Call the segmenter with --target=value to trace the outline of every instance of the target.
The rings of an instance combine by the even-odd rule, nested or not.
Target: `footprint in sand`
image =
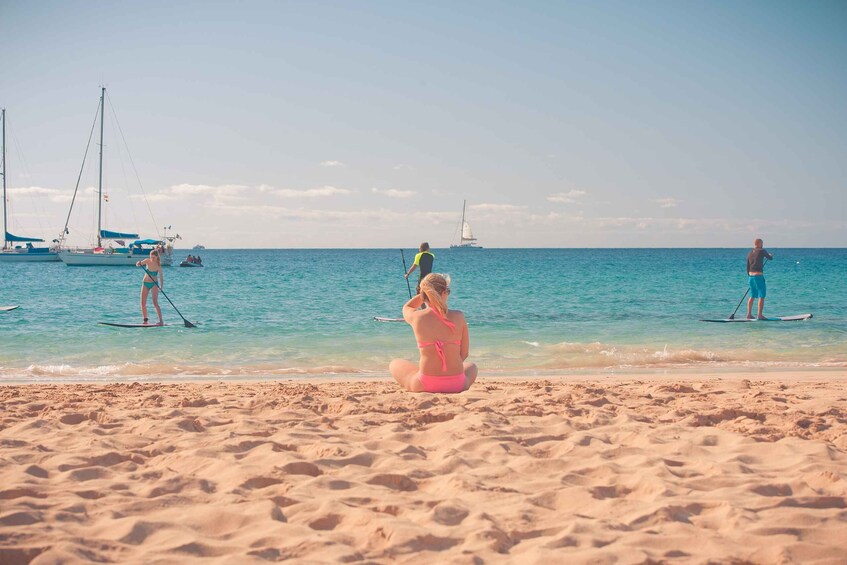
[[[439,504],[433,511],[433,520],[442,525],[453,526],[460,524],[469,514],[468,510],[451,504]]]
[[[326,531],[335,529],[341,522],[341,516],[334,514],[328,514],[318,518],[308,523],[309,527],[315,530]]]
[[[366,482],[369,484],[385,486],[386,487],[394,490],[405,491],[417,491],[417,484],[412,480],[402,475],[392,474],[380,474],[374,476]]]
[[[293,475],[303,475],[315,477],[323,474],[317,466],[312,463],[304,461],[298,461],[286,464],[280,469],[285,473]]]

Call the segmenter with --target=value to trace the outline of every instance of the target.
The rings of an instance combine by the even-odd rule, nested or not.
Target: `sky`
[[[483,247],[746,247],[758,236],[770,247],[847,247],[847,33],[847,1],[526,1],[289,1],[197,2],[0,1],[0,106],[6,109],[6,173],[9,232],[53,240],[68,222],[68,244],[88,245],[96,232],[99,126],[94,127],[101,86],[106,88],[103,153],[103,228],[156,237],[165,225],[181,235],[180,247],[202,244],[209,248],[345,248],[447,246],[458,241],[463,202],[467,201],[466,219]]]

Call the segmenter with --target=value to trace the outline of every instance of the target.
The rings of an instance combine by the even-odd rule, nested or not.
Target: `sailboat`
[[[138,239],[139,235],[135,233],[121,232],[103,229],[102,225],[103,185],[103,141],[105,94],[105,87],[101,87],[101,95],[99,105],[100,135],[97,220],[96,246],[89,248],[62,249],[59,253],[59,259],[69,266],[92,266],[96,265],[113,266],[135,266],[137,261],[147,258],[152,249],[159,249],[161,265],[166,266],[172,265],[173,240],[180,239],[179,235],[168,235],[167,231],[171,227],[165,228],[164,237],[158,238]],[[75,190],[64,229],[59,241],[63,244],[65,236],[69,234],[68,225],[77,191]],[[126,240],[135,240],[128,244]]]
[[[0,148],[2,167],[2,186],[3,208],[3,226],[4,240],[2,250],[0,250],[0,262],[59,262],[58,254],[55,250],[44,247],[34,247],[32,243],[44,242],[44,239],[13,235],[8,231],[7,214],[7,190],[6,181],[7,177],[5,132],[6,128],[6,112],[5,108],[0,111],[0,120],[2,120],[2,144]],[[14,245],[17,243],[24,243],[25,245]]]
[[[466,200],[463,200],[463,207],[461,225],[461,235],[459,244],[453,244],[449,247],[452,249],[482,249],[482,247],[477,244],[477,240],[473,235],[470,224],[465,220]]]

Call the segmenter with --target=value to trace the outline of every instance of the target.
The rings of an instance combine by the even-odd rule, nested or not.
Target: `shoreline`
[[[209,559],[254,563],[283,560],[391,563],[458,562],[660,562],[839,563],[847,521],[847,374],[842,371],[779,373],[744,372],[721,375],[602,375],[544,378],[480,378],[469,391],[455,395],[404,392],[389,379],[329,379],[223,382],[37,384],[0,386],[0,561],[12,563],[68,561],[139,562]]]
[[[803,367],[731,367],[699,366],[700,367],[636,368],[600,370],[592,368],[585,369],[538,371],[533,370],[492,373],[481,372],[478,380],[518,380],[561,379],[575,381],[582,379],[601,379],[606,381],[616,378],[624,379],[634,377],[643,378],[696,380],[707,376],[730,379],[763,378],[778,380],[811,380],[828,375],[836,377],[847,376],[847,366]],[[251,375],[189,374],[183,375],[105,376],[93,376],[88,378],[56,377],[0,378],[0,386],[83,384],[99,385],[108,384],[155,383],[264,383],[287,382],[329,383],[344,382],[378,382],[384,380],[392,381],[388,372],[337,373],[313,373],[304,371],[291,373],[261,376]]]

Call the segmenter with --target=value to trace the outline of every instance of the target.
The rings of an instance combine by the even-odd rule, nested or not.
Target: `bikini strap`
[[[447,319],[447,318],[438,312],[435,308],[431,307],[429,309],[438,317],[440,321],[444,323],[445,325],[451,329],[455,329],[455,324]]]
[[[446,358],[444,351],[444,344],[452,344],[461,345],[461,341],[458,340],[454,341],[448,341],[436,340],[432,342],[419,342],[417,347],[421,348],[432,345],[435,346],[437,354],[441,360],[442,364],[442,371],[446,371],[447,367]]]

